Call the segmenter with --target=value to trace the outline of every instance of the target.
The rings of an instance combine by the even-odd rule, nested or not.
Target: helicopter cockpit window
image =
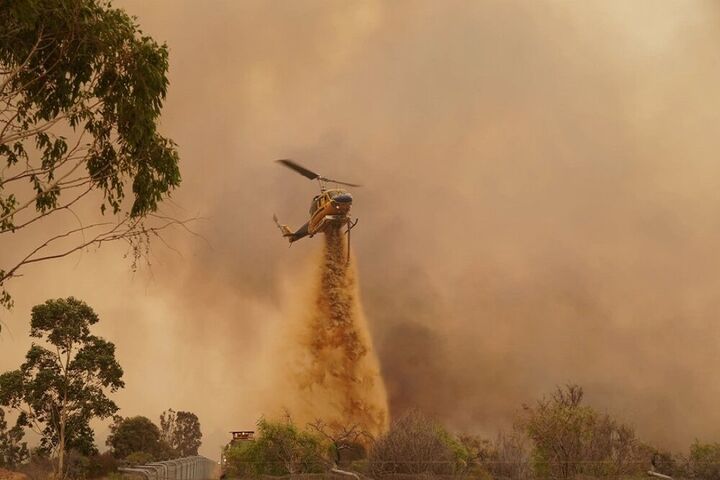
[[[311,207],[310,208],[309,213],[312,214],[317,210],[318,206],[319,196],[315,196],[312,201],[311,203]]]

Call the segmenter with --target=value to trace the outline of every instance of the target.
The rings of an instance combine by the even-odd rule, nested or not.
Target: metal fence
[[[217,477],[217,462],[201,456],[193,456],[178,459],[151,463],[129,467],[122,467],[118,469],[121,472],[143,476],[146,480],[209,480]]]

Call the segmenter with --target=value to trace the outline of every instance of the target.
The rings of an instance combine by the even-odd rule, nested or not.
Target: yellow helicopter
[[[331,228],[337,228],[347,225],[348,243],[350,230],[357,224],[357,218],[354,222],[349,215],[353,199],[351,194],[342,188],[326,188],[326,183],[356,187],[361,185],[326,178],[308,169],[289,159],[281,159],[276,162],[293,170],[309,179],[318,181],[320,188],[320,193],[313,198],[310,207],[310,220],[293,232],[287,225],[279,223],[276,215],[272,216],[283,236],[289,240],[290,244],[307,236],[312,237],[318,233],[324,232]]]

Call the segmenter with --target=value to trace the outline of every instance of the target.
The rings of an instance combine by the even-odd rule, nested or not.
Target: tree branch
[[[30,264],[52,259],[62,258],[89,246],[94,245],[100,246],[104,243],[108,243],[120,240],[126,240],[130,241],[134,238],[151,234],[156,235],[167,228],[177,225],[182,226],[196,219],[192,218],[184,220],[170,220],[161,225],[153,227],[145,227],[140,220],[127,218],[116,224],[109,230],[98,234],[88,240],[82,241],[77,245],[58,253],[41,256],[35,256],[56,241],[70,236],[77,233],[82,233],[95,228],[112,224],[108,222],[97,223],[87,226],[83,226],[52,237],[34,249],[19,262],[0,276],[0,285],[10,278],[17,276],[17,271],[22,267]],[[128,228],[122,228],[126,224]]]

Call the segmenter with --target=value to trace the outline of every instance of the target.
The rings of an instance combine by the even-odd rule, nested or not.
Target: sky
[[[285,360],[281,342],[293,293],[321,248],[319,239],[306,239],[289,249],[272,222],[273,212],[292,227],[304,223],[316,185],[272,162],[290,157],[327,176],[365,185],[352,191],[358,224],[352,237],[361,298],[387,390],[391,416],[417,406],[454,430],[490,436],[510,427],[520,407],[569,382],[584,386],[589,403],[636,427],[639,437],[667,448],[686,449],[693,440],[717,441],[720,435],[720,379],[716,376],[720,274],[720,191],[717,126],[720,121],[720,8],[712,1],[421,1],[246,1],[118,0],[113,3],[136,17],[143,31],[170,48],[170,85],[159,129],[178,143],[184,182],[163,208],[179,217],[198,217],[191,227],[197,236],[178,228],[152,244],[151,263],[131,272],[124,245],[109,245],[58,261],[34,265],[9,284],[17,305],[2,316],[5,327],[0,338],[0,372],[18,367],[27,348],[30,308],[44,300],[72,295],[87,301],[101,317],[97,332],[115,343],[127,386],[114,397],[125,416],[144,415],[156,420],[166,407],[198,414],[206,437],[200,453],[216,458],[231,429],[252,429],[257,419],[283,400],[276,375]],[[40,228],[0,253],[0,260],[46,235]],[[107,426],[98,424],[98,441],[102,445]]]

